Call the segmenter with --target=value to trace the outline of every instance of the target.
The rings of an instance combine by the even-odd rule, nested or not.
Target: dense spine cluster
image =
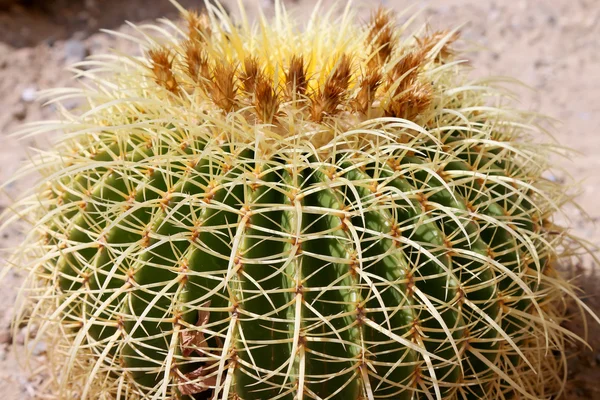
[[[414,399],[545,398],[560,391],[564,360],[547,357],[574,336],[560,327],[562,301],[570,286],[554,272],[554,261],[577,250],[567,233],[552,224],[551,216],[567,198],[559,186],[542,178],[547,156],[529,143],[532,129],[520,114],[495,105],[503,96],[485,82],[468,83],[450,45],[457,40],[457,32],[404,34],[389,11],[378,10],[364,28],[353,24],[349,7],[340,19],[313,17],[302,34],[280,6],[274,21],[252,29],[245,20],[238,27],[216,6],[201,15],[185,11],[187,33],[167,22],[168,38],[149,38],[144,58],[98,58],[87,61],[85,74],[96,86],[72,91],[86,99],[90,108],[77,117],[65,112],[64,120],[24,130],[26,134],[61,129],[68,133],[53,152],[42,154],[32,167],[45,177],[35,193],[18,204],[21,215],[32,215],[33,228],[13,262],[30,272],[19,318],[37,328],[37,340],[51,341],[51,394],[59,398],[368,399]]]

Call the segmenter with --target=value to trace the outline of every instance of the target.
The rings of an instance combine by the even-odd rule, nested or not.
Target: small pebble
[[[30,327],[26,326],[22,327],[24,328],[21,328],[15,339],[15,343],[22,345],[24,344],[27,338],[34,338],[37,331],[37,327],[35,326]]]
[[[26,328],[22,328],[17,335],[14,340],[15,343],[19,345],[23,345],[25,341],[26,337]]]
[[[542,174],[542,177],[552,182],[563,183],[564,181],[564,177],[562,176],[557,175],[549,171],[547,171]]]
[[[86,46],[82,41],[74,39],[70,39],[65,42],[65,46],[64,50],[65,54],[65,59],[69,62],[77,62],[82,61],[89,55],[89,51]]]
[[[38,356],[46,353],[47,349],[47,346],[45,342],[37,341],[33,342],[28,343],[28,348],[32,355],[34,356]]]
[[[29,381],[26,377],[20,375],[16,378],[19,383],[22,391],[28,393],[32,398],[35,394],[34,389]]]
[[[26,106],[22,103],[17,103],[14,108],[12,112],[13,117],[19,121],[24,120],[27,114],[27,110]]]
[[[9,330],[2,330],[4,331],[0,331],[0,344],[10,344],[12,340],[12,336]]]
[[[82,100],[80,99],[69,99],[62,102],[63,107],[64,107],[68,110],[72,110],[78,107],[82,104]]]
[[[21,100],[25,102],[34,102],[37,96],[37,89],[34,87],[27,87],[22,91],[21,96]]]
[[[56,37],[55,37],[51,35],[44,40],[44,43],[49,47],[53,47],[55,45],[56,41]]]
[[[577,112],[577,117],[581,120],[588,121],[592,119],[592,114],[589,112],[579,112],[578,114]]]

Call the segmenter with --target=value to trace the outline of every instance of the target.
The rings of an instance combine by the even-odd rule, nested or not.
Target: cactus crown
[[[451,50],[457,31],[407,34],[390,12],[379,9],[365,26],[356,26],[350,5],[339,18],[315,12],[302,33],[278,2],[274,21],[232,23],[221,8],[209,5],[205,15],[182,10],[187,30],[170,23],[140,28],[145,56],[98,56],[82,63],[86,87],[54,92],[55,101],[71,96],[85,99],[86,107],[78,116],[62,109],[62,119],[23,128],[23,134],[65,131],[54,151],[42,152],[24,172],[40,171],[43,181],[14,208],[33,225],[12,263],[30,272],[18,318],[37,328],[37,340],[51,341],[49,386],[58,398],[134,398],[295,399],[530,398],[546,397],[561,390],[563,359],[547,358],[548,350],[559,349],[574,336],[560,327],[562,300],[571,287],[554,272],[553,263],[560,257],[577,254],[579,247],[566,231],[553,225],[551,216],[568,197],[558,185],[542,178],[550,148],[533,145],[532,133],[540,130],[523,114],[503,107],[504,93],[485,81],[467,82],[462,61]]]

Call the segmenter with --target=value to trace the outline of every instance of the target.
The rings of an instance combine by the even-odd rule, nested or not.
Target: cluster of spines
[[[418,41],[418,49],[409,51],[388,71],[382,67],[388,62],[394,49],[393,40],[393,31],[387,31],[386,13],[378,12],[375,16],[369,35],[372,46],[371,54],[378,60],[365,76],[358,77],[351,72],[357,69],[351,65],[357,60],[344,52],[338,56],[327,72],[326,77],[319,80],[324,83],[316,88],[309,85],[311,79],[307,75],[303,57],[294,55],[290,58],[289,68],[285,70],[285,80],[283,85],[276,87],[272,78],[260,65],[258,59],[247,56],[239,66],[233,63],[218,64],[201,48],[204,38],[212,32],[203,17],[191,15],[189,40],[183,45],[186,50],[184,62],[180,62],[177,55],[166,48],[157,48],[148,53],[151,60],[151,69],[155,82],[171,93],[178,96],[188,89],[184,83],[177,78],[178,73],[187,70],[188,76],[212,101],[221,110],[228,113],[247,105],[253,106],[257,117],[261,122],[274,123],[284,102],[302,101],[307,107],[306,115],[314,122],[322,122],[346,110],[359,111],[366,114],[378,99],[388,99],[387,95],[375,96],[380,87],[385,88],[403,101],[395,105],[392,101],[384,102],[382,115],[401,117],[411,120],[425,110],[421,108],[424,103],[429,107],[432,93],[432,88],[418,78],[423,66],[419,61],[437,43],[436,39],[425,39]],[[443,218],[435,215],[437,203],[429,198],[443,190],[430,182],[440,178],[453,188],[462,186],[465,191],[462,195],[466,199],[473,195],[477,197],[481,196],[482,188],[491,180],[496,183],[492,192],[504,201],[510,197],[510,190],[503,193],[497,189],[502,186],[502,176],[496,180],[487,176],[480,177],[473,179],[467,176],[472,172],[505,170],[504,176],[511,179],[529,181],[528,175],[522,171],[518,163],[509,163],[501,167],[502,156],[514,155],[512,151],[496,150],[493,145],[486,148],[473,146],[468,142],[478,136],[468,137],[471,133],[467,132],[463,140],[452,143],[444,139],[442,160],[450,160],[466,156],[469,162],[464,171],[463,179],[466,183],[453,183],[454,177],[445,175],[445,171],[438,164],[438,169],[424,179],[418,176],[418,161],[408,166],[400,158],[370,154],[375,159],[386,162],[390,167],[410,176],[413,182],[421,186],[416,193],[409,191],[410,195],[416,195],[415,207],[420,208],[421,215],[428,216],[433,220]],[[543,325],[544,321],[537,320],[530,322],[524,321],[530,314],[524,312],[523,306],[511,307],[522,294],[522,288],[510,287],[508,291],[497,294],[499,308],[516,314],[516,319],[528,326]],[[125,171],[117,159],[133,161],[146,139],[142,134],[139,140],[132,136],[123,142],[134,147],[128,150],[122,149],[123,143],[116,143],[109,152],[115,161],[115,172],[121,173]],[[457,226],[447,231],[443,243],[438,244],[442,250],[439,257],[460,257],[461,247],[468,236]],[[173,364],[173,373],[180,378],[175,378],[181,391],[192,393],[203,389],[208,383],[206,376],[194,371],[190,374],[185,375]],[[418,393],[428,393],[434,384],[427,370],[417,367],[402,385]],[[501,222],[505,218],[509,221],[506,226],[513,224],[515,219],[524,220],[530,214],[535,223],[533,229],[540,234],[544,231],[539,222],[544,219],[533,211],[525,211],[509,202],[505,209],[504,217],[498,216]],[[200,146],[192,137],[177,137],[172,142],[158,144],[174,154],[188,154],[186,151],[196,152]],[[435,328],[429,332],[421,326],[424,322],[415,319],[409,328],[411,340],[416,343],[426,340],[433,344],[441,339],[434,337],[436,332]],[[324,172],[322,181],[332,185],[339,184],[345,170],[333,165],[335,160],[323,162]],[[514,377],[521,373],[528,373],[529,369],[522,366],[525,364],[514,361],[514,348],[502,349],[507,343],[503,341],[495,351],[501,354],[511,354],[512,359],[506,356],[505,366],[517,372],[509,375]],[[429,152],[427,137],[412,141],[408,133],[402,139],[412,146],[412,150],[404,152],[403,156],[414,156],[415,152]],[[409,274],[397,285],[406,286],[404,291],[408,297],[415,297],[417,288],[416,283],[425,278]],[[372,323],[365,315],[381,313],[385,308],[375,304],[375,310],[357,306],[355,311],[357,324]],[[460,353],[465,354],[473,344],[469,342],[476,324],[462,330],[462,338],[456,339],[456,344],[461,345]],[[157,200],[161,212],[169,212],[174,201],[172,188],[163,193]],[[489,226],[492,222],[477,212],[483,205],[474,204],[469,200],[465,200],[465,207],[472,219],[483,218],[482,225]],[[481,387],[487,380],[498,385],[494,393],[503,393],[511,391],[506,381],[500,383],[489,372],[475,379],[482,379]],[[341,204],[339,228],[346,233],[349,227],[343,219],[345,209],[356,207],[355,214],[360,207],[360,201],[356,198],[356,204]],[[536,282],[541,271],[537,268],[524,268],[520,277],[521,281]],[[464,306],[466,299],[465,292],[457,286],[455,295],[446,305],[453,307]],[[533,336],[531,351],[527,353],[527,357],[535,357],[541,350],[543,335]],[[450,391],[459,391],[466,395],[476,383],[458,381],[454,387],[445,388]],[[408,238],[403,237],[402,227],[393,226],[389,235],[395,243],[401,243]],[[105,183],[102,171],[97,171],[95,176],[88,176],[90,185],[100,187]],[[499,244],[497,249],[490,248],[486,249],[488,257],[493,258],[516,248],[503,248]],[[206,193],[202,198],[208,203],[212,202],[215,183],[211,182],[202,188]],[[168,172],[175,177],[183,170],[194,170],[198,164],[194,161],[177,167],[182,169]],[[368,181],[373,194],[381,195],[376,189],[387,179],[380,177],[380,181],[375,179]],[[352,286],[360,287],[356,263],[349,262],[350,272],[354,271]],[[141,248],[149,248],[152,244],[149,229],[142,237]],[[294,342],[298,350],[303,350],[307,339],[300,335]],[[186,261],[180,264],[181,284],[186,284]],[[360,373],[365,376],[370,375],[368,362],[360,365]],[[73,193],[74,189],[68,189],[58,196],[57,205],[62,206],[60,199]],[[235,163],[223,160],[221,166],[225,174]],[[145,173],[149,180],[156,176],[154,168],[150,167]],[[372,207],[379,206],[385,203],[385,196],[379,201],[369,200]],[[156,171],[173,167],[178,163],[160,165],[160,159]],[[435,165],[440,159],[434,150],[431,159],[431,165]],[[525,390],[534,394],[539,388],[526,388],[527,379],[523,379]],[[132,273],[127,272],[132,284],[139,284]],[[228,357],[226,366],[230,368],[236,357]],[[123,193],[131,199],[136,198],[136,192]],[[210,351],[223,351],[223,344],[218,345]],[[159,149],[153,155],[159,159],[164,153]],[[197,239],[198,231],[190,231],[191,238]],[[514,193],[520,196],[519,189],[513,181]],[[81,310],[68,310],[66,314],[75,315]],[[543,239],[540,244],[540,254],[545,253]],[[526,257],[521,256],[520,265],[527,265]],[[82,285],[88,285],[88,279],[82,274]],[[302,244],[293,242],[298,251],[302,251]],[[296,200],[291,188],[288,194],[292,201]],[[521,333],[526,332],[512,321],[508,323],[517,327]],[[81,201],[79,208],[84,210],[88,203]],[[210,376],[212,384],[218,383],[216,376]],[[542,268],[544,274],[549,274],[552,268]],[[349,192],[342,197],[346,199],[354,198]],[[231,310],[231,315],[239,315],[234,306]],[[361,356],[367,361],[369,357],[365,350]],[[441,370],[449,365],[442,359]],[[238,274],[244,271],[237,267],[238,262],[234,261]],[[302,300],[303,293],[300,289],[296,294]],[[119,367],[110,367],[108,372],[117,371]],[[156,141],[145,149],[156,148]],[[523,214],[517,217],[513,215],[515,210]],[[192,332],[196,332],[182,321],[182,326],[186,326]],[[349,88],[352,84],[355,91],[349,94]],[[69,223],[64,221],[66,229],[71,229]],[[168,134],[175,134],[174,129],[170,128]],[[295,183],[294,188],[300,188],[302,184]],[[188,353],[184,346],[181,350],[183,354]],[[135,176],[139,171],[134,171],[134,180],[140,180]],[[447,372],[454,373],[455,369],[451,367]],[[66,240],[77,241],[72,236]],[[142,389],[128,388],[134,392]],[[413,90],[422,83],[421,89]],[[453,227],[450,220],[446,226]],[[440,52],[440,57],[444,57],[445,52]],[[64,321],[71,325],[77,322]],[[117,321],[116,327],[123,330]],[[505,275],[502,280],[510,281]],[[96,150],[94,157],[100,155]],[[399,80],[401,85],[394,86]],[[463,268],[466,275],[468,268]],[[499,341],[498,337],[490,340]],[[361,161],[358,156],[355,162]],[[200,317],[198,324],[203,323]],[[529,362],[537,362],[533,358]],[[303,380],[299,380],[300,384],[304,384]],[[475,391],[471,395],[475,395],[479,392]],[[448,344],[444,339],[441,343]],[[408,103],[412,108],[406,108]],[[483,203],[493,201],[488,199]],[[60,246],[66,246],[64,241]],[[551,287],[546,292],[551,293]],[[433,319],[429,316],[423,319]],[[201,341],[196,341],[198,347]],[[189,383],[193,378],[195,383]],[[260,182],[264,184],[262,176]],[[529,345],[524,343],[525,349]],[[77,349],[82,352],[86,349]],[[415,252],[414,257],[419,257]],[[530,303],[526,301],[520,304]]]
[[[187,12],[188,34],[176,50],[170,45],[162,45],[146,52],[155,83],[177,96],[181,90],[199,89],[205,92],[210,102],[226,113],[248,106],[252,107],[258,120],[263,123],[276,124],[283,103],[289,103],[294,110],[304,110],[304,119],[318,123],[345,111],[355,114],[361,119],[384,116],[414,120],[422,114],[426,114],[432,102],[435,89],[420,76],[425,66],[432,61],[441,62],[447,60],[451,51],[449,47],[456,38],[456,34],[442,31],[421,37],[410,49],[401,51],[397,47],[398,37],[390,10],[379,9],[373,15],[368,27],[364,45],[370,50],[364,57],[349,53],[335,54],[330,63],[314,76],[308,75],[305,57],[301,54],[290,54],[286,65],[277,65],[283,72],[282,79],[265,70],[265,66],[258,57],[250,55],[238,60],[219,58],[207,50],[207,41],[219,39],[206,16]],[[176,79],[176,70],[186,74],[186,79]],[[440,45],[433,57],[428,53],[438,44]]]
[[[181,391],[185,393],[192,393],[195,391],[202,390],[210,382],[215,383],[216,381],[207,380],[205,376],[198,375],[198,371],[193,371],[192,373],[185,375],[181,375],[181,381],[179,385]],[[421,188],[417,197],[421,208],[422,215],[428,215],[434,209],[430,208],[436,203],[428,201],[428,197],[435,194],[437,189],[431,188]],[[415,343],[420,343],[420,347],[423,345],[423,341],[426,337],[431,336],[432,333],[424,332],[421,325],[424,321],[414,320],[410,329],[410,335]],[[408,388],[415,386],[424,385],[423,388],[432,383],[427,383],[427,374],[419,368],[415,368],[412,376],[409,375],[409,379],[408,383],[402,383]],[[456,255],[460,254],[457,250],[453,250],[456,246],[452,240],[456,240],[459,247],[461,242],[465,240],[458,231],[454,232],[446,232],[447,236],[444,241],[444,245],[448,251],[448,255],[452,254]],[[337,169],[332,166],[331,165],[329,171],[325,170],[323,177],[326,181],[329,180],[332,184],[336,183],[341,173]],[[421,279],[408,275],[405,279],[406,290],[405,290],[407,297],[413,297],[415,290],[415,279]],[[363,305],[356,308],[357,321],[358,321],[360,325],[360,321],[372,323],[372,321],[364,319],[364,317],[366,310]],[[171,200],[169,191],[168,190],[160,201],[161,207],[163,207],[163,211],[168,211],[165,209]],[[456,301],[456,305],[462,305],[461,297],[464,299],[464,291],[462,296],[460,290],[457,289],[457,294],[452,296],[452,302]],[[400,163],[394,165],[394,159],[390,158],[388,163],[406,174],[407,168]],[[394,226],[392,230],[391,236],[398,239],[402,238],[402,233],[398,226]],[[491,163],[485,168],[473,162],[470,167],[476,170],[481,170],[490,169]],[[461,353],[467,351],[468,347],[468,341],[464,342],[461,340],[457,339],[457,342],[465,345],[461,349]],[[343,223],[346,217],[340,219],[339,225],[343,231],[347,230],[347,223]],[[465,206],[472,212],[476,213],[478,208],[470,203]],[[463,334],[465,338],[469,338],[472,332],[467,329],[465,329]],[[337,207],[347,208],[346,207],[354,208],[356,206],[352,204],[342,204]],[[373,190],[370,190],[376,194],[377,192],[377,181],[373,181],[369,183],[375,185]],[[196,379],[196,378],[200,379],[198,383],[193,384],[188,382],[191,379]],[[531,278],[535,278],[537,271],[528,272]],[[484,154],[479,148],[479,151],[474,151],[473,154]],[[364,366],[365,370],[360,371],[368,374],[366,363]],[[492,250],[488,249],[488,256],[493,256]],[[342,197],[350,198],[353,196],[349,193]],[[357,287],[361,287],[357,280],[353,285]],[[205,200],[210,201],[210,196],[206,196]],[[207,193],[213,189],[206,188]],[[215,377],[213,376],[208,378],[215,380]],[[180,370],[177,369],[173,369],[176,373]],[[499,352],[508,351],[500,349]],[[504,295],[499,295],[501,300]],[[380,306],[375,305],[375,308],[380,308]],[[356,273],[353,279],[357,279]],[[448,238],[455,236],[454,239],[450,239]],[[302,296],[301,290],[298,295]],[[397,282],[400,286],[403,283]],[[148,247],[147,244],[142,247]],[[301,296],[299,300],[303,301]],[[416,180],[420,178],[412,178]],[[421,184],[425,184],[424,180]],[[182,264],[182,268],[186,264]],[[180,281],[184,284],[184,280]],[[508,303],[512,302],[508,299]],[[369,311],[372,313],[377,311]],[[428,317],[425,319],[429,319],[432,317]],[[297,340],[301,340],[300,336]],[[233,360],[231,356],[229,360]],[[194,237],[193,232],[191,237]],[[239,269],[238,273],[242,271]],[[430,338],[426,340],[433,340]],[[234,263],[237,264],[234,259]]]

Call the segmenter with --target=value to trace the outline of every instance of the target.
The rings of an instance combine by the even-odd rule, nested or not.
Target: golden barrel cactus
[[[560,393],[564,367],[564,342],[576,337],[561,327],[564,299],[573,296],[569,285],[553,269],[557,259],[574,254],[578,245],[551,217],[568,198],[561,186],[544,178],[549,150],[535,143],[537,129],[526,114],[506,108],[506,94],[487,81],[471,81],[453,46],[458,32],[421,30],[409,34],[390,11],[378,10],[367,24],[358,24],[349,5],[339,18],[317,10],[302,30],[278,3],[274,19],[234,24],[220,7],[209,5],[204,15],[181,10],[188,25],[184,30],[170,22],[140,30],[144,56],[98,56],[81,64],[84,87],[56,92],[53,98],[79,97],[86,103],[81,113],[62,112],[60,120],[23,127],[23,135],[61,131],[59,142],[53,150],[41,153],[26,170],[42,174],[38,185],[13,208],[32,225],[23,244],[16,250],[12,265],[28,272],[16,321],[36,328],[36,339],[48,342],[48,396],[64,399],[164,399],[168,398],[257,399],[539,399]]]

